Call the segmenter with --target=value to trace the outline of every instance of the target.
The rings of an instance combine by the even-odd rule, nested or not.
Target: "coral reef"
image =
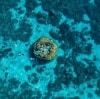
[[[33,50],[35,51],[33,51],[35,56],[40,59],[46,60],[50,60],[54,59],[55,55],[56,56],[58,49],[58,47],[56,43],[52,40],[46,37],[43,37],[41,38],[35,42],[34,47],[33,45]]]
[[[0,99],[100,99],[100,0],[8,0],[0,0]],[[54,40],[57,40],[57,44],[53,41]],[[59,45],[59,51],[57,50]],[[53,40],[49,39],[50,38],[54,39]],[[50,60],[55,59],[52,61]]]

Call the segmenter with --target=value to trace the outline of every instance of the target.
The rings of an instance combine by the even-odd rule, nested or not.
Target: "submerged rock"
[[[54,59],[57,53],[58,49],[58,47],[56,43],[52,40],[46,37],[42,37],[40,38],[34,43],[33,48],[33,52],[36,57],[40,59],[46,60],[50,60]]]

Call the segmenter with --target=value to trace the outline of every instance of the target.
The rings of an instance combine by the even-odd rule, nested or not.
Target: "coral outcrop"
[[[33,47],[33,51],[35,56],[40,59],[46,60],[50,60],[54,59],[55,55],[56,56],[58,49],[58,47],[56,43],[52,40],[46,37],[42,37],[40,38],[34,43]]]

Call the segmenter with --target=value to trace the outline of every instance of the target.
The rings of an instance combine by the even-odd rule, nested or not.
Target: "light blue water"
[[[100,99],[100,1],[98,0],[0,0],[0,99]],[[54,60],[47,62],[41,61],[37,59],[33,56],[33,48],[32,46],[37,39],[44,36],[54,40],[58,44],[59,48],[57,55]]]

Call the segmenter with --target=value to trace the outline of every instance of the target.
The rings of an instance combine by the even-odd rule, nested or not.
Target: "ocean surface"
[[[0,99],[100,99],[100,0],[0,0]],[[41,37],[49,38],[56,42],[58,47],[58,52],[56,56],[53,60],[47,62],[40,60],[33,55],[33,44]]]

